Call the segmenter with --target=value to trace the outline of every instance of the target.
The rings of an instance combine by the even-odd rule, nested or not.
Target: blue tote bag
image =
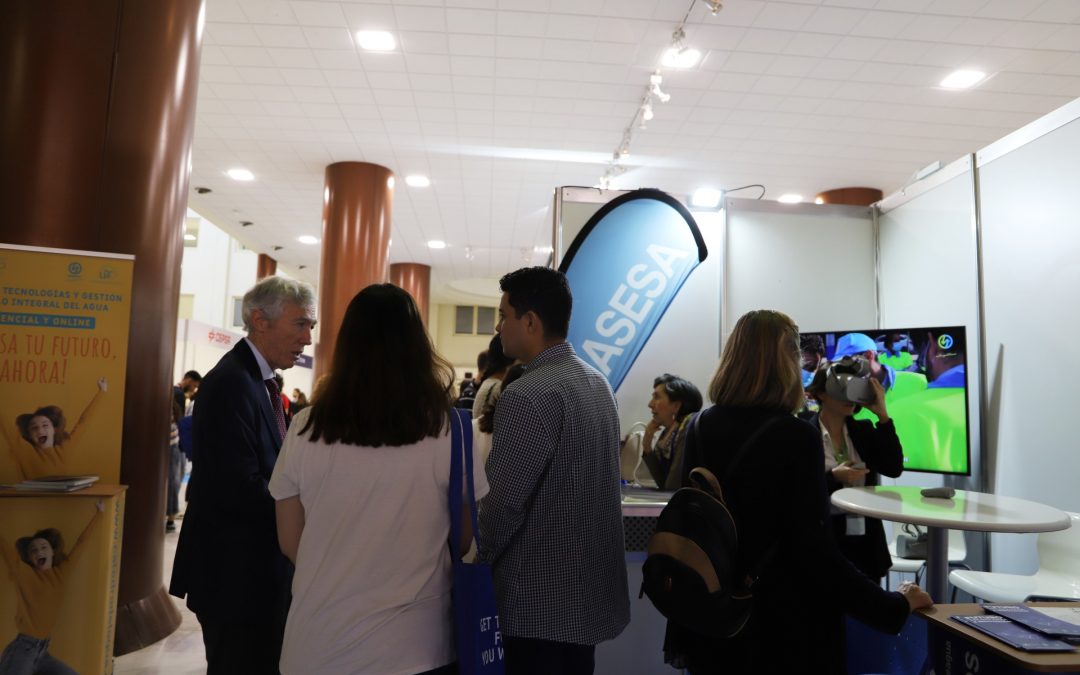
[[[465,563],[461,559],[460,540],[463,497],[462,490],[467,479],[469,511],[474,541],[479,532],[473,475],[472,424],[467,412],[455,409],[450,412],[452,453],[448,504],[450,509],[451,525],[450,545],[453,564],[453,605],[456,643],[460,675],[504,675],[504,655],[491,567],[486,564]]]

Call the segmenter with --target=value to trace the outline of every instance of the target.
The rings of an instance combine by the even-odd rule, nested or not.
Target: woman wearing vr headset
[[[902,584],[898,592],[886,592],[843,557],[824,529],[827,498],[823,477],[823,451],[820,431],[792,414],[804,405],[798,328],[788,316],[778,312],[758,309],[741,317],[727,341],[708,392],[715,405],[700,413],[698,432],[686,450],[685,469],[707,467],[720,481],[727,506],[738,526],[740,566],[756,579],[752,585],[753,610],[744,628],[733,637],[715,640],[669,621],[664,649],[669,663],[684,663],[692,675],[721,672],[786,672],[845,673],[843,614],[847,613],[880,630],[898,634],[911,610],[931,605],[933,600],[915,584]]]
[[[879,474],[894,478],[903,472],[903,450],[886,407],[884,389],[877,379],[869,376],[869,370],[859,357],[846,357],[839,361],[820,365],[806,392],[819,403],[821,410],[808,421],[820,432],[824,454],[826,490],[829,495],[842,488],[879,485]],[[866,575],[879,583],[892,564],[881,520],[846,513],[830,505],[830,521],[835,541],[845,556]],[[865,397],[864,406],[878,418],[876,425],[869,420],[852,418],[861,407],[853,398]]]

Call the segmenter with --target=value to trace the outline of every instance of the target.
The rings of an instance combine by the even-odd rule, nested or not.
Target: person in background
[[[808,421],[820,432],[824,453],[826,491],[829,495],[844,487],[857,487],[879,485],[879,473],[895,479],[903,472],[903,449],[887,409],[884,390],[877,380],[869,379],[876,399],[865,407],[877,416],[877,422],[852,418],[857,409],[855,404],[831,396],[825,389],[829,364],[822,364],[807,391],[819,404],[820,412]],[[892,564],[881,520],[846,513],[830,505],[830,519],[833,537],[842,552],[856,567],[873,580],[879,583]]]
[[[185,414],[190,415],[191,402],[201,382],[202,378],[201,374],[195,370],[189,370],[184,375],[180,382],[173,387],[173,395],[175,402],[181,405],[185,409]]]
[[[508,368],[497,390],[488,398],[484,409],[478,417],[474,417],[474,442],[477,446],[479,454],[485,463],[490,453],[494,427],[494,418],[498,400],[501,394],[502,388],[508,386],[524,374],[524,365],[516,364]]]
[[[289,398],[284,392],[284,383],[283,376],[279,373],[274,373],[274,379],[278,389],[282,407],[287,425],[291,422],[292,417],[291,402]]]
[[[620,429],[614,396],[604,376],[581,360],[566,340],[573,300],[565,275],[549,268],[529,267],[507,274],[499,281],[502,292],[497,329],[506,355],[525,363],[524,375],[503,390],[496,409],[492,449],[486,465],[491,488],[480,509],[479,560],[492,563],[508,675],[592,674],[596,644],[617,637],[629,622],[629,599],[622,522],[619,457]]]
[[[654,380],[653,393],[648,406],[653,415],[645,428],[642,440],[642,459],[660,490],[675,492],[682,484],[684,453],[689,432],[689,424],[693,414],[701,410],[703,401],[700,391],[689,381],[677,376],[665,373]]]
[[[871,377],[879,382],[886,391],[890,390],[893,386],[896,378],[894,369],[880,361],[878,357],[878,346],[874,339],[862,333],[848,333],[841,336],[837,341],[836,348],[832,360],[838,361],[847,356],[861,356],[870,363]]]
[[[821,432],[792,414],[802,406],[805,397],[801,382],[799,333],[792,319],[777,311],[759,310],[742,315],[724,346],[722,358],[708,390],[714,404],[699,415],[697,441],[688,447],[686,467],[703,466],[716,474],[739,532],[739,573],[756,573],[753,610],[743,630],[729,639],[709,638],[669,621],[665,644],[667,661],[696,675],[704,673],[799,672],[830,674],[844,672],[843,615],[848,613],[872,627],[886,632],[899,633],[911,610],[932,605],[931,597],[914,584],[903,584],[898,592],[887,592],[864,575],[839,552],[826,530],[827,512]]]
[[[308,406],[309,403],[306,395],[299,388],[294,388],[292,392],[293,394],[291,408],[294,417],[299,411]]]
[[[169,445],[169,459],[167,479],[166,520],[165,528],[166,532],[172,532],[176,530],[175,520],[180,511],[179,504],[179,496],[180,488],[186,468],[186,459],[181,449],[179,425],[184,418],[183,409],[173,399],[172,403]]]
[[[472,410],[473,419],[478,419],[492,400],[497,400],[502,381],[507,371],[515,361],[504,353],[501,339],[499,335],[495,335],[491,340],[487,352],[487,364],[485,370],[481,371],[479,387],[475,395]]]
[[[180,533],[169,592],[185,599],[201,625],[209,675],[277,673],[292,571],[290,561],[280,552],[272,497],[268,485],[286,429],[280,391],[274,379],[274,370],[292,368],[310,341],[315,322],[315,301],[312,289],[305,284],[271,275],[258,283],[242,297],[242,318],[247,335],[203,378],[193,416],[194,463],[189,483],[190,501]]]
[[[825,346],[823,338],[819,335],[801,335],[800,339],[801,369],[802,384],[804,389],[809,386],[815,374],[822,363],[827,361],[825,354]]]
[[[282,552],[297,564],[280,668],[285,675],[334,675],[348,673],[456,673],[451,606],[452,577],[448,502],[452,448],[450,426],[453,367],[434,350],[412,297],[391,283],[365,287],[350,303],[343,318],[327,380],[314,404],[299,413],[283,445],[269,488],[276,501],[277,525]],[[483,466],[474,456],[473,468],[476,497],[488,492]],[[466,502],[461,505],[464,527],[462,550],[467,550],[472,536]]]

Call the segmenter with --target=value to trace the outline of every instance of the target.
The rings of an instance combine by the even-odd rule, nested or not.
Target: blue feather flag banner
[[[618,388],[687,278],[707,255],[705,243],[692,215],[679,201],[657,189],[641,189],[623,195],[608,203],[589,220],[568,249],[559,269],[567,276],[573,296],[573,307],[568,339],[580,357],[605,375],[614,391]]]

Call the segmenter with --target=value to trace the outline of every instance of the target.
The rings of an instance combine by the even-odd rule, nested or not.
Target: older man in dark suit
[[[190,484],[189,504],[176,553],[170,593],[186,600],[202,627],[209,673],[277,673],[285,619],[288,609],[291,565],[281,553],[276,535],[275,504],[267,488],[286,429],[280,394],[273,378],[275,369],[290,369],[310,341],[315,322],[313,291],[305,284],[269,276],[250,290],[243,298],[243,319],[247,335],[202,379],[193,421],[194,466]]]

